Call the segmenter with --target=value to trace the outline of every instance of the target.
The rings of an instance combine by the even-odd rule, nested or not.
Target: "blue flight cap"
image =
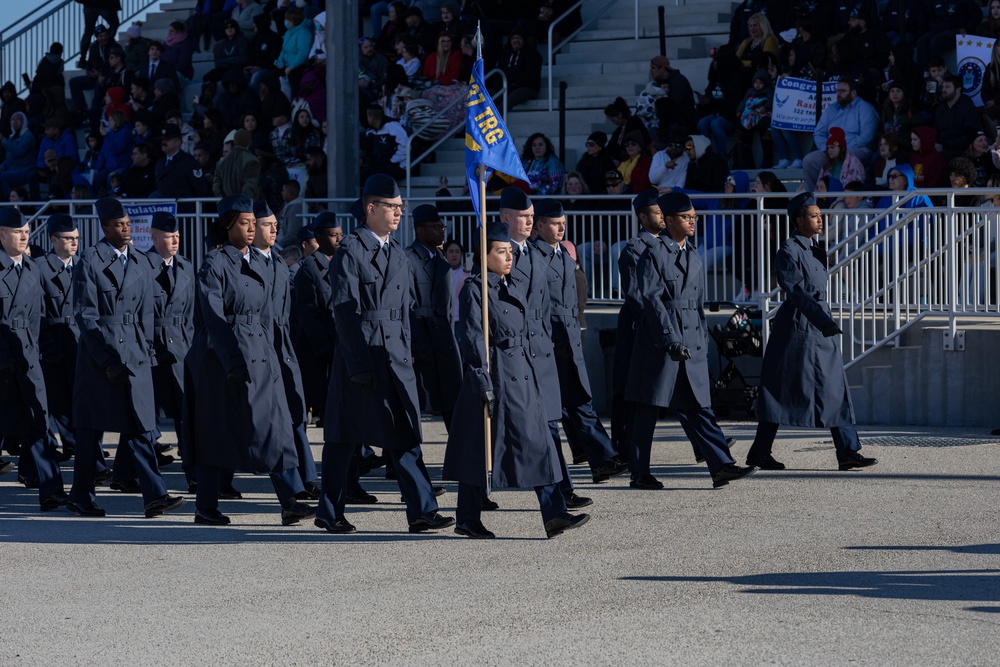
[[[534,214],[536,218],[547,218],[552,219],[564,216],[564,210],[560,201],[553,199],[541,199],[535,203]]]
[[[662,195],[657,198],[657,203],[664,215],[673,215],[691,210],[693,207],[690,197],[686,194],[681,192],[672,191],[672,192]]]
[[[269,206],[266,200],[258,200],[253,203],[253,212],[256,218],[262,218],[273,217],[274,215]]]
[[[95,201],[94,205],[96,214],[99,220],[103,221],[105,220],[120,219],[126,216],[123,206],[119,200],[111,197],[104,197]]]
[[[301,228],[298,232],[298,238],[299,244],[310,239],[315,239],[315,234],[313,226],[306,225]]]
[[[525,192],[515,187],[505,187],[500,194],[500,208],[522,211],[529,209],[532,205],[531,200]]]
[[[356,219],[358,223],[364,223],[366,218],[366,213],[363,201],[360,197],[351,205],[350,210],[351,215]]]
[[[340,227],[341,225],[338,221],[335,213],[327,211],[323,211],[317,215],[311,225],[309,225],[313,231]]]
[[[75,231],[78,227],[74,218],[68,214],[64,213],[56,213],[49,216],[46,222],[48,236],[60,233]]]
[[[488,222],[486,229],[487,242],[491,241],[506,242],[511,243],[510,230],[508,224],[501,221]]]
[[[25,226],[25,222],[22,214],[18,208],[11,206],[0,208],[0,227],[21,228]]]
[[[658,190],[650,188],[639,194],[633,198],[632,204],[633,210],[637,213],[643,209],[657,204],[659,195]]]
[[[787,207],[787,213],[793,224],[801,209],[808,206],[814,206],[818,205],[816,195],[812,192],[803,192],[791,199]]]
[[[414,226],[418,226],[429,223],[435,223],[440,221],[440,216],[435,206],[428,204],[423,204],[415,208],[412,213],[412,217]]]
[[[402,197],[396,181],[391,176],[384,174],[374,174],[365,181],[363,196],[376,196],[392,199],[390,198]]]
[[[179,225],[175,216],[171,212],[162,211],[155,211],[152,215],[150,227],[167,233],[177,232],[179,229]]]
[[[254,207],[252,199],[247,195],[231,195],[223,198],[218,205],[218,210],[220,215],[231,211],[237,211],[241,213],[254,213]]]

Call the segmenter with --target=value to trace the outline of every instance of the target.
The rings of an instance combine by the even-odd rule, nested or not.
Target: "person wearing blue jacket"
[[[36,153],[34,137],[28,128],[27,116],[23,112],[17,111],[11,117],[11,137],[2,139],[2,145],[6,153],[4,160],[0,164],[0,181],[3,185],[3,199],[7,199],[11,188],[31,182],[36,171],[35,166]],[[33,182],[33,187],[37,191],[37,182]]]
[[[107,183],[109,177],[112,173],[124,171],[131,166],[131,156],[133,145],[132,130],[123,111],[113,111],[108,118],[109,126],[94,167],[93,188],[96,193],[100,194]]]
[[[308,59],[313,40],[311,28],[311,22],[305,22],[303,10],[294,7],[285,12],[285,25],[287,29],[283,37],[282,49],[274,65],[283,71],[284,76],[288,77],[293,95],[297,92],[299,82],[303,73],[303,68]]]

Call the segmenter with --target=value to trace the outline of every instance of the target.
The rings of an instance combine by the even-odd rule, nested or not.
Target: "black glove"
[[[376,382],[374,373],[370,371],[359,373],[352,375],[350,379],[352,383],[374,390],[376,387]]]
[[[822,329],[823,336],[828,338],[839,335],[843,333],[841,329],[838,325],[834,324],[830,324]]]
[[[245,364],[236,367],[227,373],[227,378],[230,382],[237,383],[250,383],[251,380],[248,368]]]
[[[481,399],[489,417],[491,418],[495,417],[497,400],[494,393],[490,390],[481,393]]]
[[[666,351],[672,360],[679,362],[687,360],[691,358],[691,354],[689,349],[685,344],[677,342],[679,343],[673,343],[667,346]]]
[[[116,363],[104,369],[107,379],[112,383],[117,383],[126,379],[132,373],[124,363]]]

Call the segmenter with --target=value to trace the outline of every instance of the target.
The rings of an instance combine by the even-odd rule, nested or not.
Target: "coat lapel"
[[[113,249],[107,241],[102,240],[99,244],[99,254],[105,263],[103,271],[110,277],[120,292],[124,283],[125,270]]]

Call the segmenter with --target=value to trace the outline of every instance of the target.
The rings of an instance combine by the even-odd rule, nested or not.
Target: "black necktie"
[[[679,264],[683,272],[687,274],[689,265],[688,258],[688,249],[681,247],[679,255]]]
[[[376,265],[384,276],[386,272],[388,264],[388,244],[384,244],[375,252],[375,259]]]
[[[15,269],[17,277],[19,278],[21,274],[22,264],[18,263],[16,264],[15,265]]]
[[[154,79],[156,71],[156,65],[151,63],[150,68],[150,81],[152,82]]]

